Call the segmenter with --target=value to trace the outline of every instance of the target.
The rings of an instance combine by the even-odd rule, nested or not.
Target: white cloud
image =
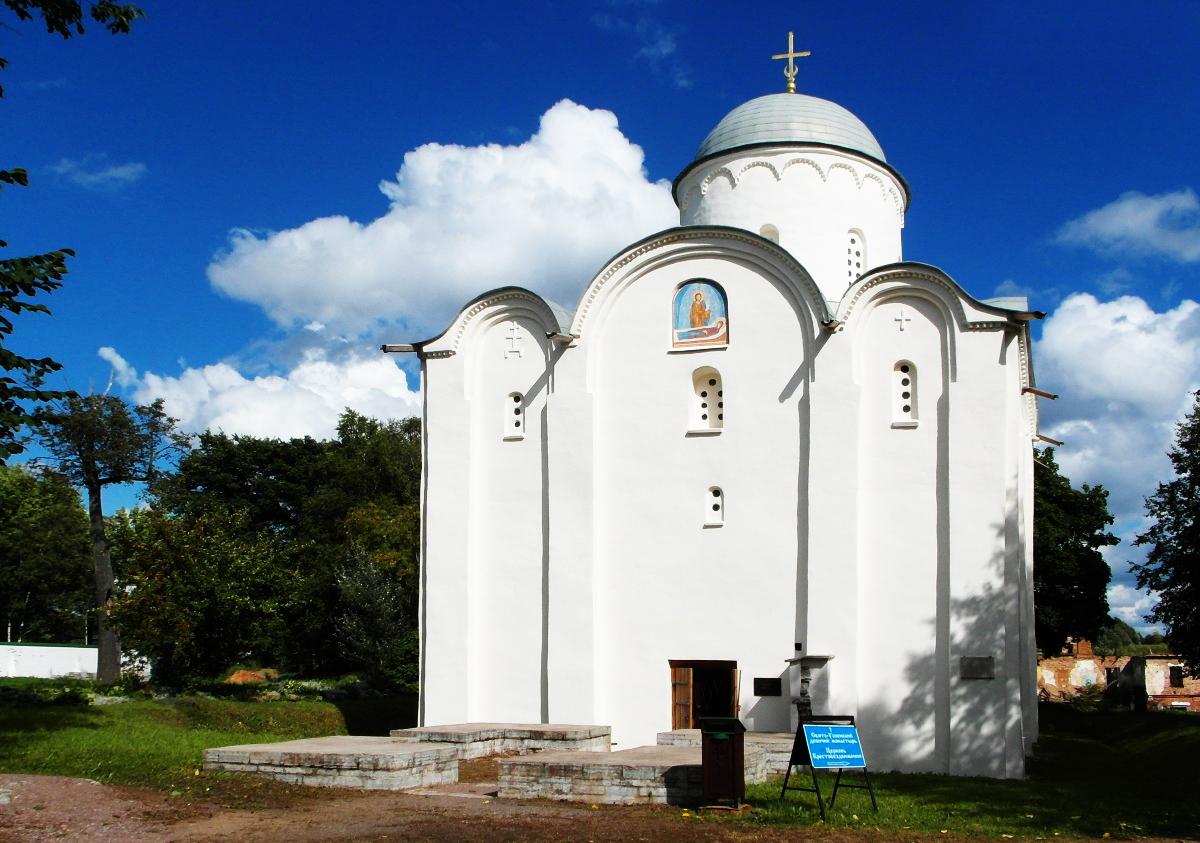
[[[98,355],[112,366],[112,374],[111,379],[121,386],[130,386],[137,381],[137,371],[111,347],[103,347],[98,350]]]
[[[327,439],[335,434],[338,417],[348,407],[366,416],[383,419],[407,417],[421,412],[419,392],[410,388],[404,371],[383,354],[335,360],[321,350],[311,349],[286,374],[246,377],[228,362],[187,369],[177,377],[146,373],[137,382],[134,399],[142,404],[162,397],[167,413],[180,420],[179,428],[193,433],[208,430],[270,438],[314,437]]]
[[[1160,630],[1160,626],[1147,623],[1143,618],[1156,606],[1156,599],[1151,595],[1146,594],[1126,585],[1113,585],[1108,591],[1108,598],[1112,611],[1112,615],[1124,621],[1145,634],[1153,630]]]
[[[1110,492],[1109,509],[1116,520],[1112,531],[1123,540],[1120,546],[1105,549],[1114,577],[1108,596],[1114,614],[1139,628],[1147,626],[1141,618],[1154,604],[1154,598],[1136,589],[1126,562],[1144,560],[1145,549],[1132,545],[1136,534],[1146,529],[1143,501],[1160,483],[1175,476],[1166,452],[1173,446],[1176,425],[1193,406],[1192,394],[1200,384],[1200,305],[1187,299],[1166,312],[1155,312],[1142,299],[1128,295],[1103,303],[1087,293],[1070,295],[1045,322],[1035,359],[1039,386],[1060,395],[1059,401],[1041,401],[1043,433],[1066,443],[1055,454],[1062,471],[1075,484],[1101,484]]]
[[[1200,201],[1191,188],[1156,196],[1149,196],[1135,191],[1126,193],[1113,202],[1066,223],[1058,234],[1059,241],[1085,246],[1105,255],[1126,255],[1136,257],[1158,257],[1186,263],[1200,262]]]
[[[133,162],[121,164],[111,163],[108,155],[103,154],[85,156],[81,161],[65,158],[50,167],[51,171],[71,183],[89,190],[104,191],[112,191],[121,189],[142,179],[148,170],[145,164]]]
[[[635,59],[647,62],[654,72],[677,88],[688,88],[692,85],[691,73],[679,56],[676,33],[659,21],[652,7],[655,3],[627,2],[636,16],[633,20],[608,13],[597,13],[592,16],[592,24],[605,31],[616,32],[632,37],[639,46],[634,55]]]
[[[317,321],[340,333],[360,333],[381,322],[396,320],[406,325],[411,339],[423,339],[441,331],[462,305],[482,291],[510,284],[527,287],[572,309],[591,275],[618,249],[646,235],[679,222],[667,183],[650,183],[644,174],[642,150],[622,136],[613,113],[589,109],[564,100],[544,113],[538,133],[521,145],[468,147],[430,143],[407,154],[395,181],[379,185],[392,204],[386,215],[364,225],[339,216],[317,219],[294,229],[263,235],[241,230],[232,233],[230,246],[207,270],[213,284],[232,297],[261,305],[276,323],[287,326]]]
[[[1036,349],[1037,382],[1046,390],[1060,394],[1060,400],[1041,402],[1043,432],[1066,443],[1058,452],[1059,464],[1074,483],[1102,483],[1110,492],[1110,510],[1126,525],[1140,521],[1144,497],[1153,491],[1155,484],[1172,476],[1166,453],[1173,441],[1175,425],[1192,406],[1191,394],[1200,386],[1200,305],[1187,299],[1165,313],[1154,312],[1142,299],[1128,295],[1104,303],[1089,294],[1074,294],[1065,299],[1046,321]]]

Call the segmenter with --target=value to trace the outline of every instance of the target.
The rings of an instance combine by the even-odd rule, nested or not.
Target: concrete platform
[[[611,728],[607,726],[556,724],[468,723],[394,730],[390,733],[393,739],[453,747],[462,761],[496,754],[517,752],[523,754],[548,751],[578,751],[609,752],[611,744]]]
[[[381,737],[332,736],[274,743],[243,745],[209,749],[204,753],[204,770],[248,773],[294,784],[351,787],[380,790],[397,790],[458,782],[458,757],[453,748],[442,745],[432,745]]]
[[[503,798],[546,798],[602,804],[661,803],[679,805],[697,805],[701,802],[703,784],[700,747],[683,746],[653,746],[606,753],[568,752],[548,752],[499,760],[499,795]],[[745,755],[745,778],[747,782],[761,782],[768,777],[765,754],[760,750],[747,748]]]
[[[744,741],[747,752],[752,748],[762,751],[765,756],[766,769],[769,775],[784,775],[787,771],[795,735],[787,732],[745,732]],[[656,741],[659,746],[673,746],[700,747],[702,741],[700,729],[680,729],[657,734]]]

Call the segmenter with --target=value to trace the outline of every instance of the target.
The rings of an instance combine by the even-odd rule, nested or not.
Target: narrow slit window
[[[860,277],[867,267],[866,258],[865,238],[860,230],[852,229],[847,233],[847,247],[846,251],[847,263],[847,273],[848,283],[852,283]]]
[[[916,368],[910,361],[902,360],[895,364],[892,377],[892,427],[916,427],[918,423],[917,382]]]
[[[705,526],[721,526],[724,521],[724,496],[721,488],[714,486],[707,490],[704,498],[705,514]]]
[[[523,395],[518,392],[513,392],[506,397],[502,412],[505,440],[518,440],[523,439],[525,431],[525,408]]]
[[[722,378],[717,370],[711,367],[701,367],[693,372],[689,419],[689,431],[694,432],[719,432],[723,427],[725,409]]]

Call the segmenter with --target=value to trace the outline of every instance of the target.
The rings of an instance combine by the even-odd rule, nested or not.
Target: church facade
[[[633,244],[599,268],[573,313],[516,286],[489,291],[467,304],[442,335],[415,345],[423,372],[425,461],[421,577],[421,723],[536,722],[610,725],[619,748],[654,743],[657,731],[696,726],[704,715],[738,716],[751,731],[795,730],[798,700],[818,714],[855,714],[871,768],[1017,778],[1037,731],[1031,564],[1032,444],[1037,428],[1027,309],[1022,300],[979,301],[934,266],[903,261],[900,247],[909,189],[866,126],[846,109],[815,97],[786,92],[753,99],[723,118],[673,185],[681,224]]]

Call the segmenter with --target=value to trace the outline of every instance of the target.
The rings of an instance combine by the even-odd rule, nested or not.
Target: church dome
[[[694,159],[699,160],[715,154],[751,145],[767,143],[815,143],[844,148],[862,153],[882,163],[887,163],[882,148],[866,125],[845,108],[827,100],[795,93],[780,93],[757,97],[737,107],[718,123],[701,144]]]

